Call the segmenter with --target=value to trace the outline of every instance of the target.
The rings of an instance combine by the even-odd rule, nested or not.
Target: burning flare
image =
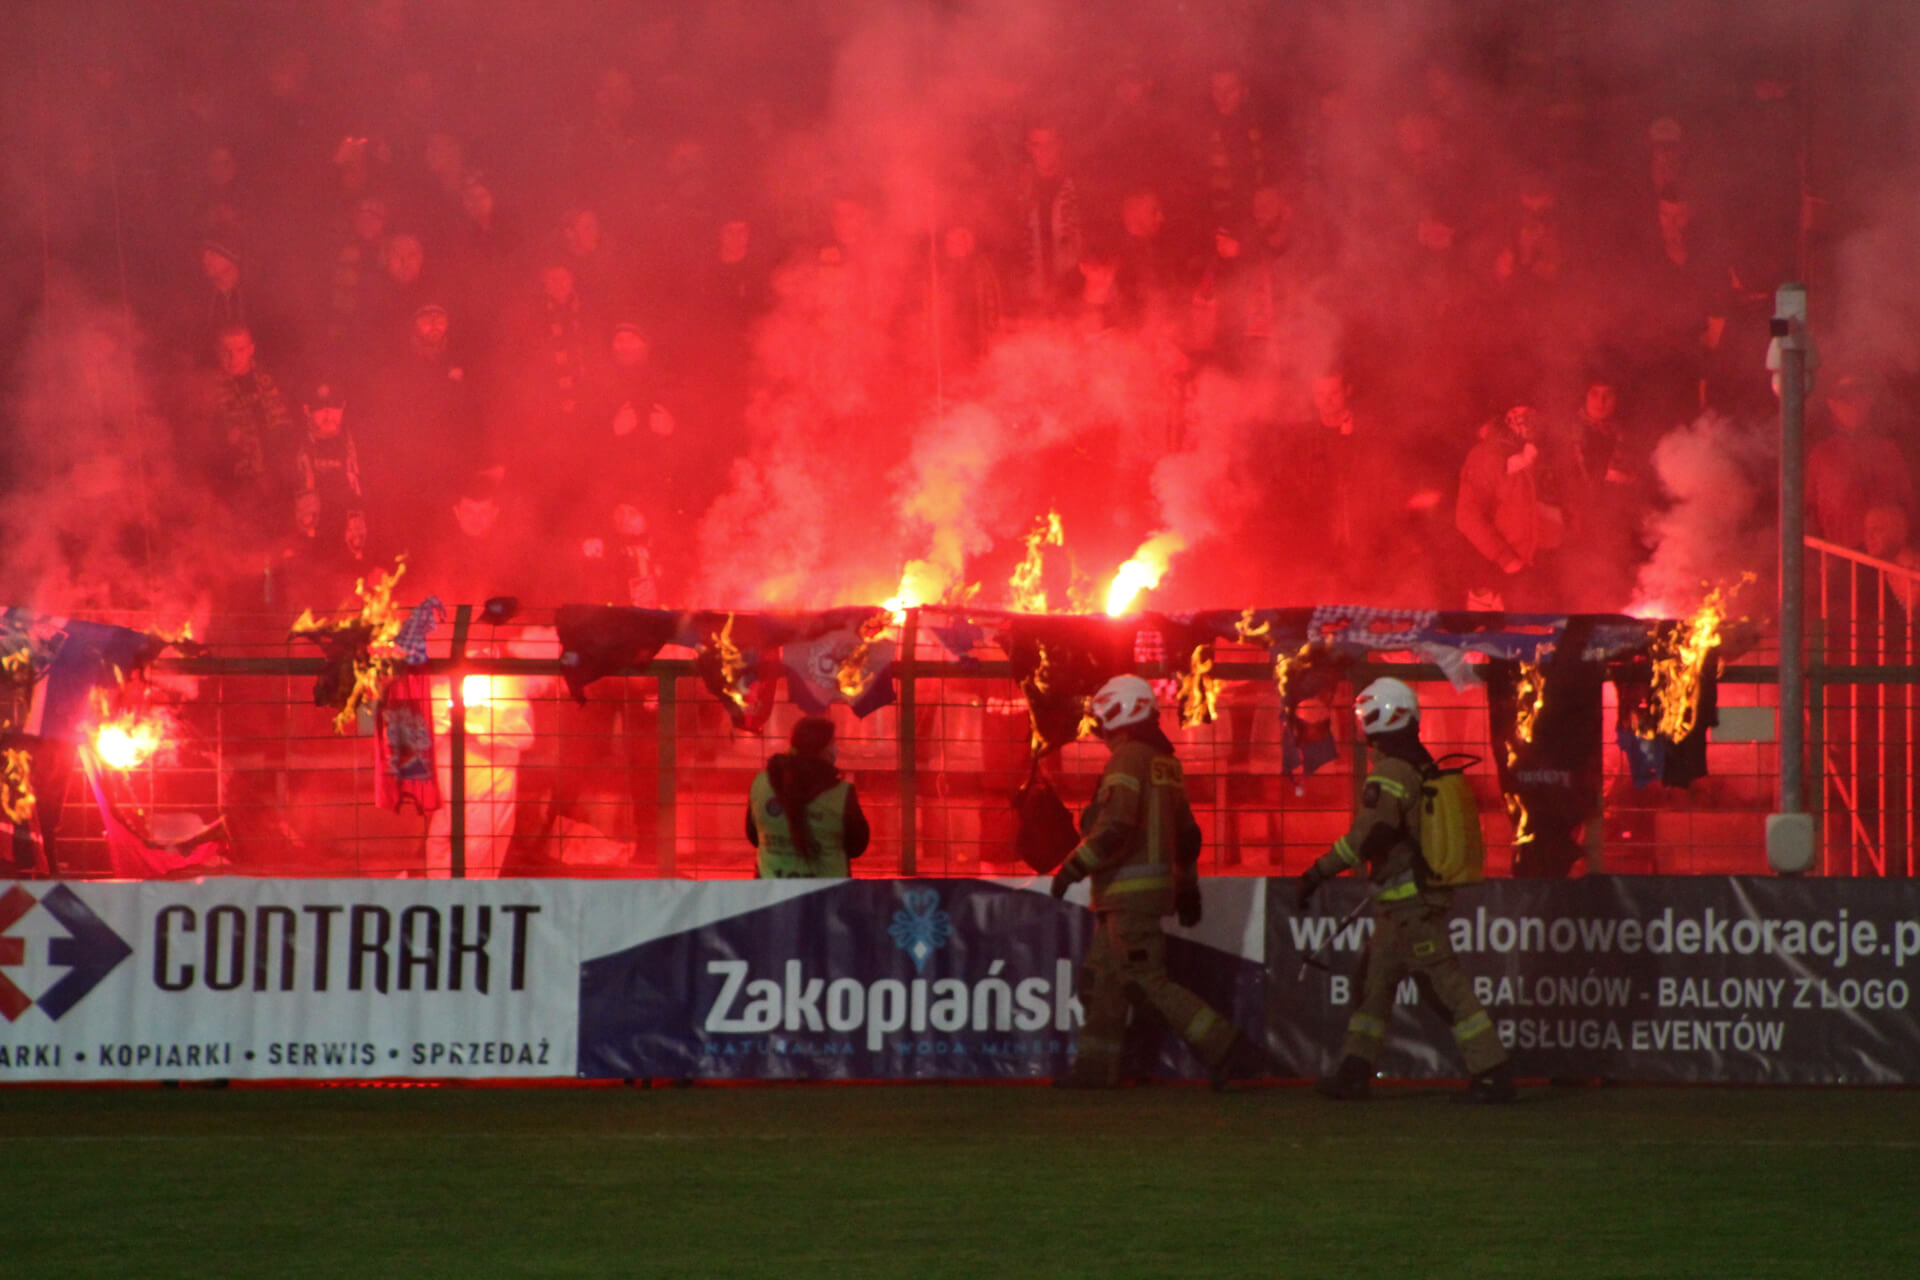
[[[94,756],[107,767],[120,771],[135,769],[147,763],[167,742],[167,727],[163,718],[150,708],[138,707],[114,714],[103,691],[95,690],[93,696],[99,720],[90,734],[90,743]]]
[[[1171,531],[1160,531],[1149,536],[1132,559],[1123,564],[1116,574],[1107,596],[1106,611],[1109,616],[1120,617],[1128,612],[1141,592],[1157,587],[1164,577],[1173,556],[1185,549],[1185,539]]]

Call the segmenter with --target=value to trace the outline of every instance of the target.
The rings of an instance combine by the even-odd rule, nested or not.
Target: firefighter
[[[1364,868],[1372,884],[1377,923],[1361,961],[1361,975],[1337,1072],[1318,1081],[1317,1091],[1334,1100],[1366,1100],[1400,980],[1411,973],[1424,1001],[1445,1012],[1472,1078],[1459,1102],[1506,1103],[1516,1096],[1509,1061],[1490,1019],[1452,949],[1446,924],[1452,890],[1433,883],[1418,842],[1422,783],[1435,761],[1419,738],[1419,705],[1413,689],[1399,680],[1382,677],[1363,689],[1354,703],[1358,727],[1374,753],[1353,827],[1297,879],[1296,904],[1303,912],[1320,884],[1351,868]]]
[[[1132,1002],[1148,1004],[1191,1045],[1208,1068],[1211,1084],[1220,1089],[1253,1055],[1235,1026],[1166,972],[1162,916],[1177,913],[1182,925],[1197,925],[1202,915],[1197,869],[1202,837],[1185,793],[1182,769],[1159,723],[1153,688],[1138,676],[1126,675],[1107,680],[1090,701],[1097,734],[1106,740],[1112,753],[1094,798],[1081,818],[1081,840],[1053,877],[1050,891],[1058,899],[1078,880],[1090,877],[1095,929],[1079,978],[1085,1018],[1072,1071],[1055,1083],[1062,1087],[1109,1088],[1118,1085],[1122,1046]]]
[[[747,840],[757,848],[756,878],[850,878],[850,859],[866,851],[871,831],[851,782],[842,778],[835,764],[834,725],[827,717],[807,716],[797,722],[790,738],[790,751],[774,755],[751,785],[745,825]],[[790,820],[795,813],[805,818],[798,826]]]

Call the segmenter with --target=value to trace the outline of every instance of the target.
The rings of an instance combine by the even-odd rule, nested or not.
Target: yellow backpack
[[[1431,873],[1429,884],[1450,887],[1480,883],[1484,877],[1485,845],[1479,818],[1478,802],[1464,772],[1480,758],[1464,754],[1449,754],[1422,771],[1422,797],[1418,836],[1420,848]]]

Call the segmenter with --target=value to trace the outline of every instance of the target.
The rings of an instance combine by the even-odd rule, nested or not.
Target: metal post
[[[1804,493],[1805,471],[1804,412],[1808,363],[1807,300],[1805,285],[1789,283],[1778,287],[1768,366],[1778,371],[1781,412],[1781,447],[1779,501],[1780,630],[1778,671],[1779,709],[1779,809],[1769,821],[1768,848],[1771,866],[1784,873],[1811,868],[1815,838],[1804,802],[1804,563]]]
[[[677,678],[671,675],[663,675],[657,678],[658,733],[656,812],[656,840],[659,875],[664,878],[676,875],[677,849]]]
[[[918,609],[908,609],[902,630],[901,655],[896,664],[901,693],[898,707],[897,766],[901,825],[900,844],[900,873],[903,878],[917,875],[916,833],[917,828],[915,727],[917,704],[915,652],[917,643]]]
[[[450,699],[450,772],[451,783],[450,844],[450,877],[465,878],[466,871],[464,842],[466,833],[465,812],[466,790],[466,710],[463,685],[463,671],[467,640],[472,620],[472,605],[460,604],[456,610],[449,671]]]
[[[1806,294],[1803,286],[1788,283],[1778,290],[1775,325],[1780,347],[1781,459],[1779,507],[1780,541],[1780,643],[1779,647],[1780,731],[1780,812],[1795,813],[1804,811],[1803,779],[1804,703],[1802,682],[1804,609],[1804,495],[1805,473],[1804,411],[1806,387]]]

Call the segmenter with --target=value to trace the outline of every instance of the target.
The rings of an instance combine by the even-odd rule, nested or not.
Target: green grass
[[[1214,1095],[1190,1087],[1063,1095],[1041,1088],[797,1088],[649,1090],[0,1090],[0,1178],[10,1209],[0,1244],[0,1276],[908,1276],[1163,1276],[1774,1277],[1920,1277],[1920,1092],[1683,1089],[1533,1090],[1511,1109],[1454,1108],[1433,1090],[1385,1090],[1369,1105],[1327,1105],[1298,1087]]]

